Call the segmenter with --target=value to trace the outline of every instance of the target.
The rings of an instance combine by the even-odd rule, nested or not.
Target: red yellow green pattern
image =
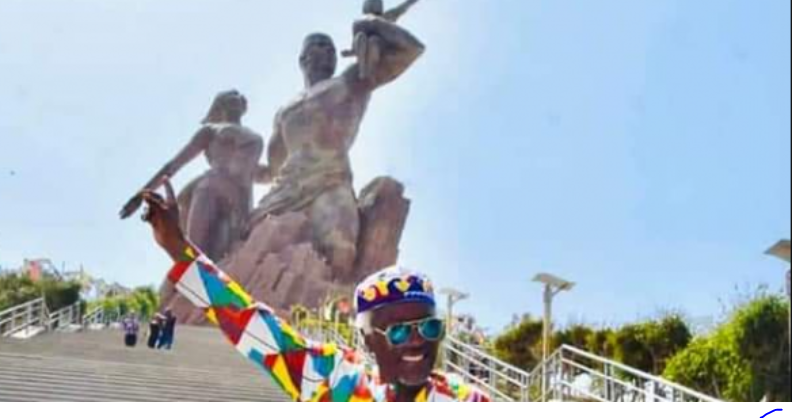
[[[219,327],[239,352],[265,370],[294,401],[328,402],[349,402],[392,401],[390,386],[381,382],[376,374],[368,373],[357,353],[348,348],[308,341],[274,313],[268,306],[257,302],[199,251],[189,248],[184,259],[175,264],[168,276],[179,292],[199,308],[204,309],[209,319]],[[486,396],[454,377],[435,374],[431,377],[427,386],[421,391],[415,400],[425,402],[454,401],[472,402],[489,400]]]

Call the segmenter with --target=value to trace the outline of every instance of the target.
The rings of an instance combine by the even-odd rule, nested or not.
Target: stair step
[[[128,375],[130,376],[118,375],[83,373],[76,372],[68,374],[56,371],[52,371],[46,374],[32,374],[28,371],[11,370],[0,366],[0,381],[13,386],[13,382],[34,382],[44,386],[57,384],[62,385],[70,385],[90,387],[127,387],[131,386],[138,387],[145,387],[162,390],[166,393],[184,393],[188,387],[192,391],[201,394],[215,395],[221,392],[234,394],[239,393],[256,396],[265,394],[263,382],[259,382],[258,386],[252,385],[244,386],[224,384],[215,380],[197,381],[190,382],[177,379],[159,379],[147,376]]]
[[[265,372],[239,354],[217,329],[180,326],[177,330],[178,343],[172,351],[151,350],[142,344],[133,349],[124,347],[120,330],[111,330],[46,333],[27,340],[0,339],[0,401],[287,401],[287,397]]]
[[[110,388],[41,385],[27,382],[20,382],[9,388],[4,387],[0,388],[0,398],[10,398],[11,394],[28,393],[30,398],[36,399],[37,395],[44,397],[54,395],[69,398],[91,398],[122,401],[140,401],[144,402],[155,401],[246,401],[280,401],[279,397],[270,397],[263,395],[224,394],[217,396],[210,396],[198,394],[188,391],[181,394],[163,393],[156,391],[136,390],[130,390],[126,387]]]
[[[44,370],[57,371],[68,371],[73,370],[84,372],[88,369],[94,369],[101,373],[109,373],[113,370],[118,374],[136,374],[157,377],[166,375],[182,379],[194,378],[204,381],[211,378],[232,382],[237,381],[255,382],[269,378],[257,370],[255,365],[244,374],[240,374],[223,370],[160,367],[148,365],[135,365],[100,361],[96,362],[63,358],[38,358],[14,356],[13,357],[0,354],[0,367],[19,368],[26,370],[33,368],[38,371]]]

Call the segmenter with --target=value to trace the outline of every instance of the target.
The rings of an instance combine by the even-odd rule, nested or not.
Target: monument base
[[[254,298],[271,306],[279,313],[287,315],[293,305],[299,305],[312,308],[320,306],[328,297],[351,297],[356,284],[366,277],[386,267],[396,264],[399,252],[399,243],[410,206],[410,201],[403,196],[404,186],[390,177],[381,177],[374,180],[360,192],[358,201],[360,220],[360,229],[357,256],[351,280],[334,282],[332,270],[327,261],[314,247],[309,219],[304,213],[291,213],[267,218],[254,228],[247,240],[234,248],[230,255],[218,263],[220,268],[242,285]],[[169,282],[165,281],[161,289],[162,309],[170,307],[180,323],[191,324],[202,324],[206,322],[205,315],[180,297]]]

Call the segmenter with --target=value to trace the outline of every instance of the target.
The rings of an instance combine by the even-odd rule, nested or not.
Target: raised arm
[[[346,354],[333,344],[315,344],[307,341],[280,318],[266,305],[255,301],[247,292],[186,240],[178,224],[178,211],[171,185],[165,180],[168,196],[166,201],[151,191],[143,192],[143,198],[149,206],[145,219],[152,224],[156,241],[168,253],[175,263],[167,276],[179,293],[205,312],[210,321],[218,326],[240,353],[266,371],[293,400],[314,400],[314,396],[321,396],[323,382],[336,372],[336,368]]]
[[[407,11],[419,1],[417,0],[407,0],[396,7],[390,10],[385,12],[383,16],[386,20],[393,22],[397,22]]]
[[[150,190],[159,188],[162,184],[163,179],[169,179],[206,149],[207,149],[214,135],[212,128],[204,125],[192,138],[186,146],[171,160],[158,171],[145,185],[141,190]],[[120,212],[120,217],[124,219],[133,214],[140,206],[142,201],[139,193],[128,201]]]
[[[354,33],[364,32],[380,39],[380,44],[381,51],[380,60],[370,80],[363,81],[371,89],[375,89],[391,82],[405,72],[424,52],[425,46],[410,32],[394,23],[379,17],[368,17],[354,23]],[[346,76],[350,79],[355,81],[359,79],[357,65],[348,69]]]

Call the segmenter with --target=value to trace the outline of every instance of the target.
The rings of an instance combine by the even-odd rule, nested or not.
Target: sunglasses
[[[374,330],[386,338],[389,345],[394,346],[402,345],[408,343],[411,339],[414,327],[422,338],[428,341],[435,342],[440,340],[444,337],[445,329],[444,323],[441,319],[435,318],[428,318],[420,320],[407,322],[391,325],[384,330],[378,329]]]

